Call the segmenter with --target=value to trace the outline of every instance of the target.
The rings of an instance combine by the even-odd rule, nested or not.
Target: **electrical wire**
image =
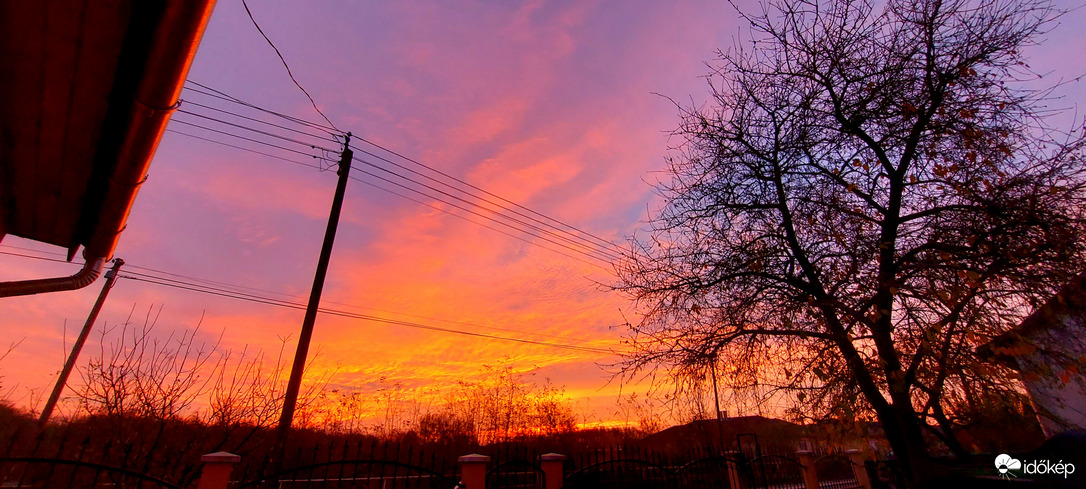
[[[173,282],[191,287],[200,287],[211,291],[237,295],[265,301],[277,301],[281,303],[299,306],[304,306],[304,303],[291,300],[274,298],[263,295],[240,291],[236,289],[261,290],[247,287],[191,277],[187,280],[181,280],[172,278],[157,276],[151,273],[132,271],[131,268],[150,270],[146,267],[133,267],[126,263],[126,273],[134,275],[144,279]],[[476,328],[526,335],[547,337],[584,343],[592,343],[592,340],[535,332],[481,325],[474,323],[461,322],[405,313],[389,311],[378,311],[403,316],[407,316],[469,326]],[[350,304],[322,301],[323,303],[334,304],[359,309],[373,309]],[[218,287],[196,283],[202,281],[227,285]],[[272,291],[262,290],[266,293],[288,297],[289,295]],[[339,312],[347,314],[359,314],[340,310],[328,309],[328,311]],[[391,318],[380,318],[392,321],[399,321]],[[176,276],[180,275],[166,272],[165,274]],[[376,318],[379,316],[363,315]]]
[[[590,249],[604,257],[608,262],[616,260],[620,257],[610,250],[594,244],[577,236],[545,223],[537,219],[496,203],[488,199],[457,188],[411,169],[368,151],[362,149],[354,148],[359,152],[371,156],[409,172],[445,186],[497,207],[497,210],[484,207],[458,196],[451,194],[369,162],[356,157],[355,160],[422,186],[446,196],[495,213],[506,219],[550,235],[567,242]],[[546,229],[507,215],[502,213],[503,211],[512,213],[550,228]],[[558,232],[550,230],[555,228]]]
[[[292,296],[274,291],[190,276],[138,265],[126,262],[121,277],[169,286],[175,283],[177,288],[255,302],[304,310],[306,306],[302,303],[239,290],[243,289],[288,297]],[[520,334],[553,338],[584,343],[592,343],[596,341],[567,336],[488,326],[406,313],[369,308],[356,305],[329,301],[321,301],[330,304],[334,304],[359,309],[367,309],[393,314],[468,326],[476,328]],[[335,315],[357,316],[356,319],[363,319],[394,324],[401,322],[419,326],[427,326],[427,329],[439,327],[333,309],[321,308],[320,312]],[[1,255],[6,255],[81,266],[83,264],[70,262],[62,259],[37,256],[14,252],[0,251]],[[0,245],[4,247],[46,254],[57,254],[44,251],[8,245]],[[580,348],[593,348],[576,345],[564,345]],[[148,271],[153,273],[135,271],[131,269]],[[484,333],[462,332],[469,334],[482,334]],[[164,277],[160,275],[167,275],[178,278]],[[460,331],[450,329],[446,332]]]
[[[547,242],[586,256],[604,263],[611,263],[607,259],[599,257],[590,253],[553,240],[525,229],[519,228],[506,222],[496,219],[474,210],[435,196],[426,193],[368,171],[359,168],[357,172],[367,175],[385,182],[419,194],[443,203],[450,206],[500,225],[505,226],[528,235],[538,238]]]
[[[578,351],[605,354],[615,354],[612,350],[600,348],[509,337],[442,327],[413,322],[355,313],[340,310],[324,308],[318,308],[319,313],[335,316],[424,330],[506,341]],[[172,279],[142,277],[128,272],[121,272],[117,277],[229,298],[293,309],[306,310],[306,305],[299,303],[287,301],[250,294],[225,291],[218,289]]]
[[[185,90],[250,108],[267,114],[272,115],[297,124],[325,131],[331,134],[346,134],[337,129],[293,116],[274,111],[243,100],[221,91],[190,79],[186,79],[186,83],[192,84],[200,88],[194,88],[187,86],[184,87]]]
[[[237,149],[292,163],[319,170],[323,170],[323,167],[271,154],[216,140],[168,128],[164,131],[188,137],[197,139],[216,144]],[[315,156],[313,158],[319,158]]]
[[[494,214],[522,226],[522,228],[491,217],[436,196],[431,195],[395,182],[365,170],[358,169],[359,172],[423,195],[464,211],[483,218],[495,223],[503,225],[548,242],[606,263],[610,263],[614,259],[595,250],[586,251],[553,240],[543,235],[531,231],[535,230],[552,236],[552,233],[499,213]],[[481,209],[494,212],[492,210],[480,207],[471,202],[410,179],[355,157],[355,160],[416,184],[450,198]],[[573,246],[580,246],[580,243],[573,242]],[[593,252],[600,253],[601,256],[594,255]],[[563,239],[560,235],[556,239]]]
[[[431,171],[450,179],[458,183],[519,208],[582,234],[593,238],[605,246],[616,249],[618,248],[614,243],[553,218],[501,197],[442,171],[372,141],[364,137],[356,136],[355,139],[366,143],[374,147]]]
[[[293,132],[315,138],[335,143],[341,143],[334,137],[324,136],[277,124],[252,117],[247,116],[223,109],[187,100],[181,100],[181,106],[192,105],[205,109],[229,115],[254,122]]]
[[[397,163],[391,159],[355,145],[350,146],[356,150],[402,169],[491,205],[503,211],[511,213],[557,230],[549,233],[563,233],[569,236],[568,240],[594,240],[593,248],[599,249],[611,260],[617,259],[623,252],[612,242],[551,217],[515,203],[435,168],[365,138],[356,136],[356,140],[363,142],[373,147],[446,178],[456,183],[452,184],[435,178]],[[186,89],[222,100],[241,105],[273,115],[298,124],[329,130],[326,126],[272,111],[244,101],[239,98],[189,79],[188,82],[206,90],[202,91],[188,87]],[[481,193],[483,195],[455,186],[457,184]],[[512,208],[522,209],[526,214]],[[495,201],[506,202],[507,206]],[[540,218],[531,217],[529,213]],[[474,207],[479,204],[471,203]],[[495,212],[492,208],[487,210]]]
[[[5,255],[20,257],[29,258],[58,263],[69,264],[76,264],[82,266],[82,263],[77,263],[69,262],[65,260],[57,258],[52,258],[36,256],[12,252],[0,251],[0,254]],[[7,247],[7,245],[0,245],[1,246]],[[38,251],[36,250],[29,250],[32,251]]]
[[[496,228],[455,213],[432,203],[423,201],[386,188],[369,181],[353,176],[348,178],[376,189],[418,204],[428,207],[451,216],[485,228],[523,242],[530,245],[536,246],[561,255],[602,269],[606,271],[610,271],[597,263],[591,262],[530,240]]]
[[[252,142],[306,156],[314,157],[313,155],[297,150],[255,139],[243,136],[225,131],[178,119],[172,118],[170,123],[177,123],[228,136]]]
[[[245,130],[263,135],[309,147],[313,149],[320,149],[331,152],[331,149],[293,138],[254,128],[240,124],[227,121],[207,115],[201,114],[183,109],[176,109],[178,113],[189,115],[221,124]]]
[[[332,128],[339,130],[331,120],[320,110],[312,96],[305,89],[295,78],[287,62],[279,50],[262,29],[255,19],[245,0],[241,0],[245,10],[253,24],[259,32],[273,49],[281,61],[286,70],[289,77],[294,83],[306,96],[310,101],[313,107]]]
[[[557,234],[553,231],[504,214],[412,178],[398,173],[363,159],[355,157],[356,161],[415,185],[419,185],[429,191],[420,190],[371,172],[359,169],[360,172],[379,180],[440,202],[494,223],[601,262],[609,264],[618,257],[598,248],[591,248],[585,241],[574,241],[566,234]],[[174,121],[180,124],[310,157],[325,160],[315,155],[282,146],[176,117]],[[242,150],[253,152],[300,165],[322,169],[291,159],[277,156],[190,133],[174,130],[183,135]],[[278,137],[288,142],[331,153],[331,149],[249,127],[243,124],[227,123],[232,127],[252,131],[258,134]],[[494,213],[494,217],[472,209],[474,208]],[[203,117],[214,122],[225,122],[213,117]],[[534,243],[551,251],[558,251],[553,248]],[[450,201],[450,199],[461,202],[466,205],[460,205]],[[592,264],[608,271],[606,267],[593,263]],[[468,218],[468,222],[483,224]],[[364,155],[372,153],[363,150]],[[414,199],[410,200],[427,205]]]

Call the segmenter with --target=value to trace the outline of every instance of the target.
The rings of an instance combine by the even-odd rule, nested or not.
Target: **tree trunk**
[[[971,454],[956,437],[953,426],[949,419],[947,418],[941,405],[936,403],[933,409],[933,416],[938,424],[941,431],[941,439],[951,451],[960,461],[971,459]]]
[[[893,451],[894,456],[904,480],[899,481],[907,487],[913,489],[924,489],[932,486],[933,479],[932,474],[933,465],[926,447],[917,415],[908,402],[902,402],[896,394],[894,401],[888,408],[877,411],[877,415]]]

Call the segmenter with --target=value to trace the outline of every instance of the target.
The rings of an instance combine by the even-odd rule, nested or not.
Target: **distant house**
[[[978,356],[1001,363],[1017,370],[1037,413],[1042,428],[1048,437],[1065,431],[1086,429],[1086,273],[1083,273],[1063,288],[1060,292],[1027,318],[1017,327],[977,349]]]
[[[878,423],[861,421],[850,424],[847,428],[827,423],[802,425],[783,420],[752,415],[748,416],[728,417],[719,422],[714,419],[692,421],[683,425],[673,426],[645,437],[640,442],[658,452],[688,454],[693,447],[707,447],[724,445],[726,450],[737,449],[749,456],[753,456],[755,449],[764,453],[787,454],[791,456],[797,450],[828,450],[840,448],[861,448],[883,454],[889,447]]]

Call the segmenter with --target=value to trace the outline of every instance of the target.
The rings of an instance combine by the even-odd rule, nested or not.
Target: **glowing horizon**
[[[670,98],[698,107],[707,96],[704,64],[745,34],[729,5],[699,0],[666,5],[653,2],[526,2],[522,4],[395,2],[252,5],[254,16],[282,52],[295,75],[338,127],[379,143],[503,197],[621,245],[657,203],[649,182],[660,177],[679,116]],[[487,334],[620,350],[624,321],[635,321],[634,305],[603,288],[614,280],[608,270],[535,245],[553,246],[525,235],[519,240],[351,180],[322,302],[323,307]],[[335,183],[334,172],[321,172],[167,132],[161,143],[115,254],[131,265],[254,288],[306,302]],[[414,391],[445,388],[489,365],[508,364],[565,388],[567,396],[598,425],[616,424],[618,395],[645,391],[645,383],[623,385],[601,366],[618,360],[612,355],[466,336],[319,314],[311,351],[312,373],[333,372],[331,384],[370,393],[382,377]],[[111,293],[84,353],[101,347],[98,333],[162,304],[161,333],[200,327],[200,339],[236,352],[248,348],[274,355],[287,337],[286,356],[291,356],[304,312],[122,279]],[[0,392],[21,406],[39,406],[101,286],[101,281],[79,291],[2,300],[0,312],[6,328],[0,351],[21,342],[0,364]],[[237,2],[218,2],[188,78],[268,108],[313,121],[320,120]],[[1066,55],[1075,45],[1074,30],[1064,26],[1031,58],[1038,72],[1052,66],[1072,75],[1086,71],[1083,57]],[[77,267],[0,254],[1,281],[68,275]],[[64,251],[8,236],[0,251],[36,250],[56,254]],[[1063,22],[1082,24],[1086,11],[1068,13]],[[1080,82],[1067,87],[1072,101],[1083,99]],[[432,200],[438,208],[464,214]]]

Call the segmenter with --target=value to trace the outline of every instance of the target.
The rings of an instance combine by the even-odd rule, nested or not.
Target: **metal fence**
[[[744,473],[749,480],[751,488],[776,489],[805,489],[804,466],[794,459],[783,455],[770,454],[755,458],[746,463]]]
[[[244,467],[235,476],[240,481],[231,486],[237,489],[265,487],[268,480],[275,480],[274,486],[283,489],[344,489],[348,488],[371,489],[451,489],[459,480],[455,471],[455,465],[431,452],[427,453],[409,446],[404,450],[400,446],[372,441],[368,444],[360,442],[338,444],[330,443],[297,448],[297,453],[292,459],[298,464],[275,473],[267,473],[267,467],[259,460]]]
[[[322,489],[329,488],[344,489],[349,488],[376,489],[449,489],[456,485],[457,479],[452,475],[440,473],[421,466],[395,461],[363,459],[324,462],[292,468],[280,472],[269,477],[276,481],[275,487],[283,489]],[[267,479],[258,478],[233,485],[237,489],[263,487]]]
[[[665,455],[633,447],[618,449],[613,447],[605,450],[599,450],[580,457],[579,463],[573,462],[567,471],[563,487],[573,489],[649,488],[658,489],[730,489],[738,485],[742,487],[753,487],[742,457],[735,452],[728,456],[705,451],[678,455]]]
[[[140,457],[141,451],[137,445],[107,442],[101,445],[94,443],[89,436],[77,443],[69,443],[65,434],[48,436],[43,432],[31,438],[10,437],[0,458],[0,488],[83,488],[114,487],[160,489],[180,489],[187,481],[167,480],[162,474],[152,475],[159,466],[152,457]],[[175,471],[175,476],[186,477],[193,474],[183,469]]]
[[[504,445],[491,457],[491,464],[486,475],[486,488],[491,489],[533,489],[545,487],[545,475],[540,464],[540,453],[526,446],[510,445]]]
[[[815,460],[815,468],[820,489],[859,489],[860,485],[856,478],[853,463],[849,458],[840,454],[833,453],[822,456]]]
[[[86,461],[39,457],[0,457],[0,487],[9,488],[44,488],[91,489],[107,487],[117,487],[139,489],[181,489],[177,485],[133,470]]]

